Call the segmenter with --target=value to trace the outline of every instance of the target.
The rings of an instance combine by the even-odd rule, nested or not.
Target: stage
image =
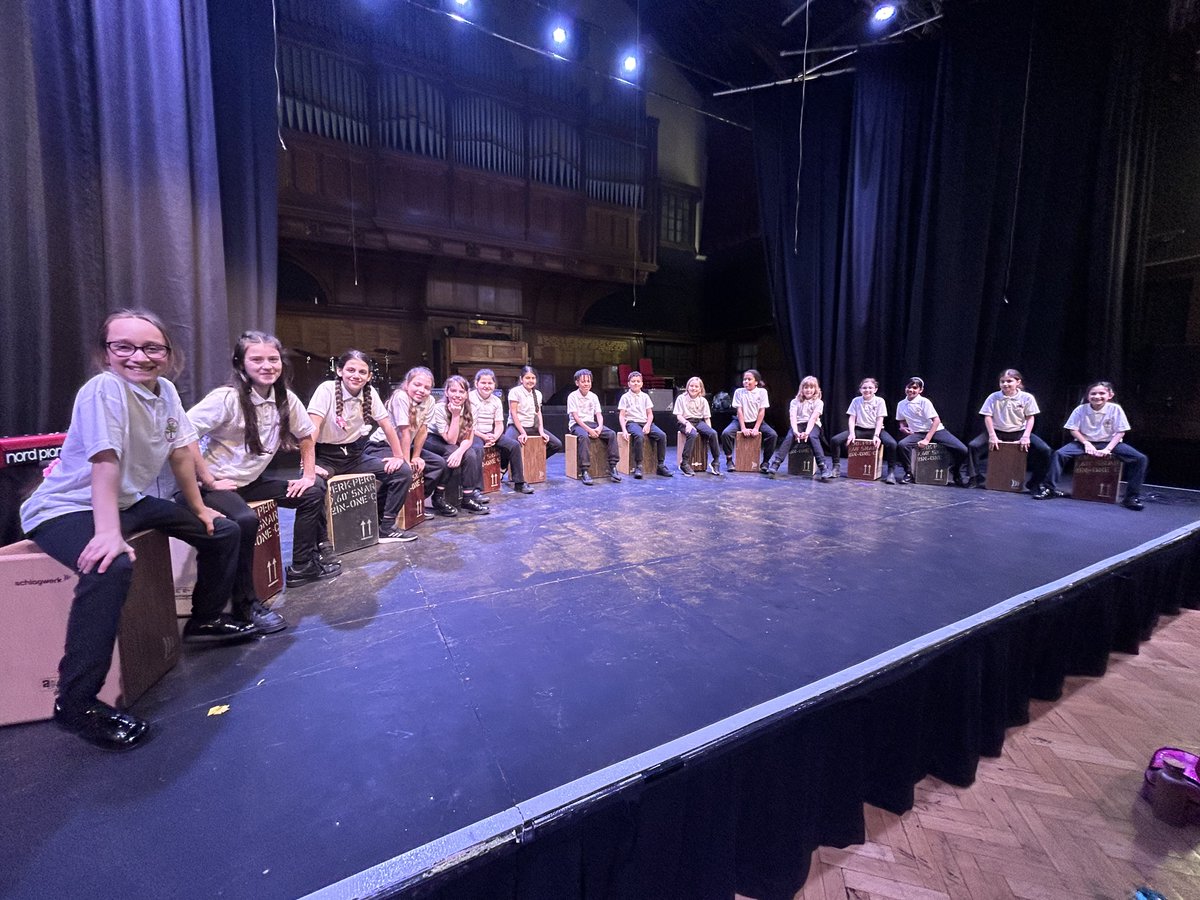
[[[23,898],[56,896],[343,897],[406,891],[419,896],[658,897],[787,896],[802,880],[811,846],[860,839],[862,801],[901,810],[926,772],[958,784],[970,780],[979,753],[995,753],[1006,726],[1020,721],[1029,696],[1053,696],[1066,672],[1102,670],[1109,649],[1134,651],[1160,613],[1195,604],[1200,542],[1200,494],[1149,487],[1141,514],[1110,505],[954,488],[739,474],[582,485],[565,479],[561,454],[533,496],[492,494],[492,516],[427,520],[417,542],[376,547],[345,556],[342,577],[287,592],[278,605],[293,627],[240,646],[185,650],[183,661],[134,708],[156,728],[152,742],[129,755],[106,755],[45,723],[0,728],[0,762],[6,798],[0,815],[0,895]]]

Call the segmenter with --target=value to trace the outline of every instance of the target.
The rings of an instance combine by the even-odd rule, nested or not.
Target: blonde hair
[[[822,399],[822,392],[817,378],[813,376],[809,375],[802,380],[799,386],[796,397],[798,399],[803,399],[803,390],[806,386],[810,386],[814,388],[814,399]]]
[[[689,378],[686,384],[686,387],[690,388],[693,382],[697,383],[699,386],[702,394],[706,393],[706,391],[702,379],[697,376],[692,376],[694,377]]]

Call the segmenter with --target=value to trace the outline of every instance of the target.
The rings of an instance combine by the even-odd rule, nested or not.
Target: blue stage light
[[[552,31],[551,36],[554,43],[560,46],[566,44],[568,38],[568,34],[565,28],[561,26],[556,26]]]
[[[628,75],[636,73],[639,63],[637,57],[633,54],[627,54],[624,58],[621,65],[624,72]]]
[[[896,15],[898,10],[896,5],[892,3],[883,3],[875,7],[871,17],[874,23],[881,24],[891,20]]]

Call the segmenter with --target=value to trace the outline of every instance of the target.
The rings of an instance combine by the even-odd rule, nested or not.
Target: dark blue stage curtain
[[[1053,441],[1060,437],[1060,410],[1070,409],[1080,385],[1092,377],[1123,378],[1125,336],[1132,313],[1152,135],[1148,93],[1163,16],[1161,3],[1113,2],[1102,17],[1083,18],[1068,5],[1022,0],[947,5],[941,38],[928,46],[884,46],[857,54],[856,73],[809,83],[803,121],[803,163],[799,151],[801,92],[799,85],[756,96],[755,149],[768,266],[779,332],[799,377],[811,373],[821,378],[835,425],[864,375],[879,377],[884,397],[894,406],[909,375],[923,376],[946,424],[966,439],[979,429],[976,411],[1003,367],[1019,367],[1049,417],[1038,425]]]
[[[165,318],[188,362],[177,382],[186,401],[227,378],[231,337],[249,325],[272,324],[260,313],[231,313],[226,278],[219,160],[207,4],[202,0],[173,3],[96,3],[83,0],[12,0],[0,11],[0,76],[5,86],[0,104],[0,286],[0,435],[65,429],[75,389],[92,373],[90,347],[97,327],[111,309],[144,306]],[[252,179],[273,198],[269,206],[247,202],[231,218],[253,223],[254,233],[229,242],[241,253],[259,254],[266,278],[239,264],[237,275],[253,285],[233,299],[258,304],[258,310],[274,310],[274,165],[260,152],[240,184]],[[251,142],[230,125],[222,140],[220,162]],[[267,6],[265,69],[271,71],[270,10]],[[274,129],[273,74],[266,128]],[[240,73],[237,90],[251,94],[251,79]]]

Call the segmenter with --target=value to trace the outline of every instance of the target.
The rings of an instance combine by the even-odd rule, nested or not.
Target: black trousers
[[[240,541],[233,593],[234,600],[250,600],[261,599],[256,596],[253,579],[253,557],[258,528],[258,515],[247,504],[251,501],[274,500],[279,507],[296,509],[292,551],[292,564],[298,568],[308,564],[316,554],[320,542],[327,538],[324,513],[325,497],[324,485],[320,480],[298,497],[287,497],[287,480],[260,477],[253,482],[233,491],[201,489],[205,504],[218,511],[238,525]],[[176,494],[177,503],[182,497]]]

